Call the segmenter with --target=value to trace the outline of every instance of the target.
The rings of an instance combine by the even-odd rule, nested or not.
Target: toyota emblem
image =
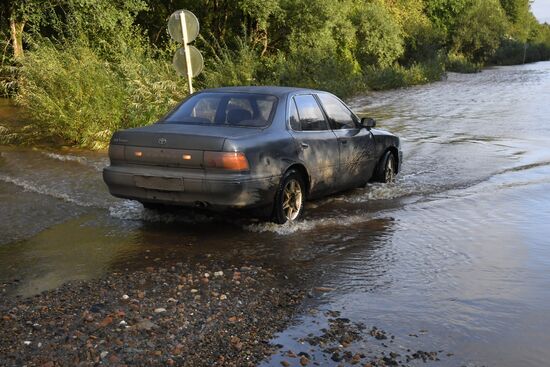
[[[163,138],[159,138],[158,141],[159,144],[161,145],[165,145],[167,143],[167,139]]]

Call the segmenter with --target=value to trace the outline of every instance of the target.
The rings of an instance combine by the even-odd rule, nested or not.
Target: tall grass
[[[112,133],[118,129],[151,123],[183,97],[186,86],[174,74],[169,65],[140,51],[128,54],[125,60],[117,62],[105,60],[84,42],[64,44],[61,48],[45,40],[28,52],[22,63],[16,100],[28,111],[32,119],[34,127],[41,135],[59,137],[69,144],[98,149],[105,147]]]
[[[443,76],[445,72],[444,63],[437,59],[431,62],[417,63],[408,67],[397,65],[385,68],[368,67],[365,73],[366,83],[369,88],[373,90],[382,90],[407,87],[408,86],[424,84],[440,80]]]
[[[471,61],[465,56],[462,54],[452,53],[448,55],[446,63],[446,67],[448,71],[456,72],[461,73],[475,73],[480,72],[483,67],[483,64],[477,63]]]

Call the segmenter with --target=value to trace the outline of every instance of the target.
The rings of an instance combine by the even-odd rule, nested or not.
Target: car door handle
[[[301,147],[305,149],[309,148],[309,144],[305,143],[302,142],[301,145]]]
[[[347,144],[347,140],[343,139],[340,140],[341,144]]]

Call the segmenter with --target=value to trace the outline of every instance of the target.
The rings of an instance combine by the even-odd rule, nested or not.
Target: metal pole
[[[183,40],[185,56],[187,69],[187,78],[189,90],[189,94],[193,94],[192,80],[192,76],[191,61],[188,43],[188,37],[185,17],[185,13],[182,11],[180,14],[180,20],[183,36]]]

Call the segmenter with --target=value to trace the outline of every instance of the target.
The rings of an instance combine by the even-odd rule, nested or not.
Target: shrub
[[[202,85],[208,88],[213,88],[225,86],[252,85],[258,84],[257,75],[261,66],[260,55],[251,45],[246,38],[237,38],[235,42],[235,47],[231,49],[225,45],[221,45],[214,41],[215,45],[211,47],[213,55],[210,62],[208,62],[202,77]]]
[[[57,47],[46,41],[32,49],[22,61],[20,80],[17,100],[29,113],[35,128],[42,135],[62,138],[68,143],[98,149],[104,147],[115,130],[150,123],[168,111],[184,94],[185,84],[178,81],[166,62],[156,60],[141,54],[137,54],[118,64],[104,60],[85,43],[66,44],[62,47]]]
[[[479,63],[475,63],[471,61],[463,55],[455,53],[452,53],[448,55],[446,62],[446,67],[447,71],[462,73],[476,73],[481,71],[483,64]]]
[[[373,90],[382,90],[405,87],[409,86],[429,83],[434,81],[441,80],[445,72],[444,65],[438,58],[431,62],[414,64],[409,67],[405,67],[397,64],[390,67],[384,68],[368,67],[365,73],[367,87]]]

